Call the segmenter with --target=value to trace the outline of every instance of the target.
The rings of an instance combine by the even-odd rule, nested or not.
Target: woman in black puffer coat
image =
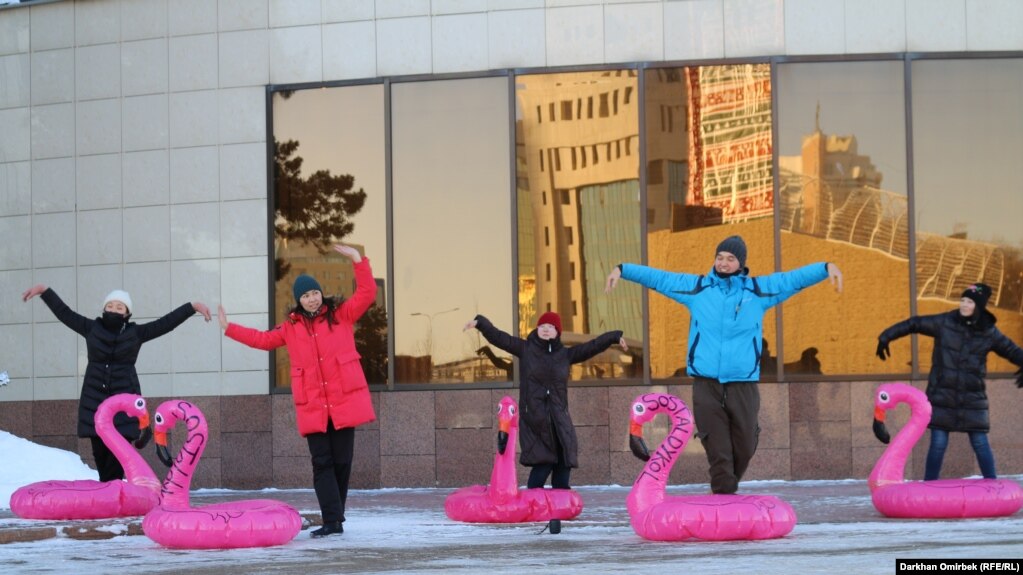
[[[1023,366],[1023,350],[997,329],[995,316],[985,309],[992,290],[987,284],[977,283],[963,291],[958,310],[927,316],[914,316],[883,331],[879,336],[877,356],[884,361],[890,354],[888,347],[891,341],[912,333],[927,335],[935,338],[926,394],[932,407],[932,416],[929,424],[931,440],[926,462],[925,481],[939,478],[949,432],[967,432],[984,478],[996,478],[994,458],[987,439],[989,428],[989,408],[985,382],[987,353],[993,352],[1019,366]]]
[[[486,317],[478,314],[464,329],[476,328],[491,344],[520,359],[521,381],[519,398],[520,420],[519,433],[521,453],[519,463],[532,468],[527,483],[527,488],[542,488],[552,473],[551,487],[558,489],[569,489],[570,470],[578,466],[578,446],[576,433],[568,409],[568,381],[572,364],[579,363],[593,357],[618,342],[624,350],[628,348],[620,330],[607,332],[587,342],[569,348],[561,345],[561,319],[556,313],[546,312],[540,316],[537,326],[525,339],[512,336],[494,327]]]
[[[71,310],[53,290],[44,285],[36,285],[22,294],[23,302],[39,295],[57,319],[86,339],[88,359],[80,397],[77,433],[79,437],[90,438],[100,482],[124,479],[124,469],[96,432],[94,420],[96,410],[103,401],[115,394],[130,393],[141,395],[141,388],[135,365],[142,344],[171,331],[197,312],[203,315],[207,322],[212,318],[208,309],[202,302],[186,303],[157,320],[142,324],[130,322],[132,301],[129,294],[122,290],[114,290],[104,299],[102,317],[90,319]],[[139,437],[138,420],[118,412],[114,421],[117,431],[129,441]]]

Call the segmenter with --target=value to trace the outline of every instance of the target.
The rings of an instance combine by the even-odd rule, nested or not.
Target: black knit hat
[[[987,302],[992,294],[992,289],[988,285],[978,282],[967,287],[960,297],[964,298],[968,298],[974,301],[977,307],[978,308],[982,309],[986,307]]]
[[[747,248],[743,239],[736,234],[725,239],[719,243],[715,252],[715,256],[721,252],[726,252],[732,254],[738,259],[740,268],[746,268]]]
[[[322,291],[320,284],[312,277],[306,274],[300,274],[295,280],[293,286],[293,294],[297,303],[301,303],[301,296],[311,290]]]

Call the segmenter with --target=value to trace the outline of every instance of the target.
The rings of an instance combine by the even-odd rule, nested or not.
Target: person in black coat
[[[985,284],[976,282],[962,293],[958,310],[927,316],[915,316],[889,327],[879,335],[876,354],[883,361],[890,356],[889,343],[913,332],[935,338],[926,394],[932,407],[930,446],[926,457],[925,480],[938,480],[950,432],[967,432],[984,478],[996,478],[994,458],[988,442],[989,422],[989,407],[985,383],[987,354],[993,352],[1019,366],[1023,366],[1023,350],[997,329],[995,316],[985,308],[993,290]],[[1017,379],[1017,386],[1023,386],[1023,381]]]
[[[86,339],[88,359],[80,397],[77,432],[78,437],[90,438],[100,482],[124,479],[124,469],[96,432],[94,420],[96,410],[103,401],[116,394],[127,393],[142,394],[135,364],[142,344],[170,332],[198,311],[208,323],[212,318],[208,307],[200,302],[186,303],[155,321],[139,324],[130,321],[132,304],[131,296],[123,290],[114,290],[104,299],[102,316],[92,320],[71,310],[51,288],[41,284],[24,291],[22,298],[26,302],[38,294],[59,321]],[[113,421],[119,433],[129,440],[139,439],[138,420],[120,412]]]
[[[520,359],[521,379],[519,398],[520,420],[520,463],[532,468],[527,483],[527,488],[542,488],[550,475],[552,488],[569,489],[570,470],[578,466],[578,441],[568,408],[568,382],[571,365],[590,359],[618,342],[627,351],[627,345],[621,331],[607,332],[589,341],[573,347],[564,347],[561,341],[561,320],[557,313],[547,312],[540,316],[536,328],[523,339],[508,334],[494,327],[486,317],[479,315],[467,324],[464,329],[477,328],[489,343]]]

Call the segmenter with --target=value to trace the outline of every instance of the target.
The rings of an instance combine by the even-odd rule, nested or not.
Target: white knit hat
[[[102,308],[105,308],[108,303],[112,301],[119,301],[124,303],[130,313],[133,306],[130,294],[123,290],[114,290],[105,297]]]

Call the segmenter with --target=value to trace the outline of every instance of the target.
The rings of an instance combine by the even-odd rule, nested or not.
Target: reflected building
[[[771,91],[769,66],[760,64],[655,69],[646,72],[646,103],[648,232],[663,230],[679,231],[773,216],[773,203]]]
[[[642,334],[641,300],[609,302],[603,295],[603,282],[610,269],[622,261],[640,261],[640,233],[634,224],[640,205],[638,170],[639,146],[637,80],[636,70],[553,74],[518,77],[516,94],[519,115],[516,127],[517,183],[519,218],[519,332],[524,335],[535,326],[536,317],[547,310],[560,313],[565,333],[594,334],[617,328],[632,334]]]
[[[779,157],[782,177],[781,207],[782,229],[874,249],[908,262],[909,258],[908,197],[882,188],[883,174],[873,165],[870,156],[859,154],[857,138],[853,135],[829,135],[821,131],[818,121],[814,132],[804,137],[800,157]],[[947,236],[918,231],[916,235],[916,258],[917,298],[956,302],[967,286],[975,282],[987,283],[993,290],[990,306],[997,308],[1006,273],[1006,253],[1002,245],[968,239],[965,229]]]

